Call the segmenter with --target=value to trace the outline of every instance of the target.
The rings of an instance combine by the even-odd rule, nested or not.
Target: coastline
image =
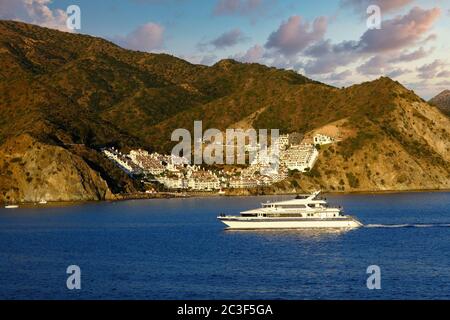
[[[117,194],[114,198],[101,200],[71,201],[49,201],[45,204],[42,204],[30,202],[16,203],[21,209],[58,207],[73,206],[87,204],[96,204],[106,202],[117,202],[137,200],[178,199],[212,198],[227,197],[231,198],[246,197],[279,196],[293,196],[302,193],[308,193],[307,191],[293,192],[266,193],[262,192],[257,194],[249,193],[246,188],[243,193],[234,193],[221,195],[217,193],[205,192],[187,192],[183,193],[167,192],[152,194],[139,193],[133,194]],[[413,189],[409,190],[374,190],[362,191],[340,192],[323,192],[324,195],[342,196],[349,195],[367,195],[390,194],[419,193],[443,193],[450,192],[450,189]],[[0,207],[0,209],[4,209],[4,207]]]

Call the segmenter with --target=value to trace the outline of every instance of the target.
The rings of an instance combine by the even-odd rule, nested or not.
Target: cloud
[[[313,58],[302,65],[307,74],[322,74],[334,72],[337,67],[347,65],[360,59],[360,58],[353,48],[354,46],[353,42],[349,41],[345,41],[338,44],[333,45],[330,40],[325,40],[314,44],[305,50],[304,55]]]
[[[423,44],[427,44],[425,43],[433,41],[437,40],[437,38],[438,38],[436,34],[431,34],[428,36],[419,43]]]
[[[202,58],[199,63],[203,65],[207,65],[210,66],[216,63],[218,59],[217,55],[211,54],[203,57]]]
[[[204,46],[209,44],[214,46],[217,49],[223,49],[229,47],[231,47],[239,43],[246,41],[248,38],[245,37],[240,29],[237,28],[224,33],[215,39],[205,44],[200,44],[200,47],[204,47]]]
[[[391,78],[396,78],[400,76],[411,72],[412,71],[408,69],[404,69],[400,68],[399,69],[395,69],[387,73],[386,75]]]
[[[189,54],[187,55],[180,55],[179,58],[183,59],[193,64],[200,64],[210,66],[216,63],[219,59],[215,54],[205,54],[207,55],[199,54]]]
[[[390,55],[385,55],[381,54],[372,57],[356,69],[360,74],[367,75],[386,75],[390,77],[397,77],[406,73],[412,72],[410,70],[398,68],[394,69],[392,68],[392,64],[403,62],[408,62],[422,58],[429,54],[422,47],[417,50],[412,52],[404,53],[394,58],[390,58]]]
[[[260,12],[264,10],[268,6],[271,1],[265,0],[219,0],[213,10],[214,15],[237,15],[235,14],[244,15],[248,15]]]
[[[449,78],[450,76],[450,71],[445,70],[440,72],[437,75],[438,78]]]
[[[60,9],[50,9],[49,5],[54,1],[50,0],[0,0],[0,18],[3,19],[15,20],[60,30],[65,31],[70,31],[66,26],[67,16],[66,12]]]
[[[446,80],[439,82],[432,82],[428,80],[423,80],[419,81],[413,82],[408,82],[404,83],[405,86],[413,90],[426,100],[428,100],[435,96],[439,93],[448,88],[448,85],[450,82],[444,81]]]
[[[302,66],[305,71],[307,75],[325,74],[334,72],[338,67],[347,65],[353,60],[349,55],[344,57],[347,60],[341,60],[331,56],[330,54],[319,59],[310,60],[303,64]]]
[[[423,79],[430,79],[438,77],[444,77],[448,75],[448,71],[442,69],[447,66],[447,65],[448,64],[441,60],[436,59],[431,63],[423,65],[422,66],[417,68],[418,73],[419,72],[418,76]]]
[[[420,47],[420,48],[414,51],[401,53],[400,55],[389,60],[389,62],[397,63],[398,62],[410,62],[412,61],[421,59],[429,55],[433,50],[426,51],[423,47]]]
[[[450,87],[450,80],[443,80],[438,82],[437,81],[436,85],[443,86],[445,86]]]
[[[351,8],[357,13],[362,15],[366,15],[367,8],[371,5],[378,5],[380,8],[382,13],[387,13],[396,11],[412,3],[414,0],[341,0],[341,7],[347,8]]]
[[[381,56],[374,56],[361,65],[356,69],[360,74],[367,75],[375,75],[384,74],[385,68],[387,67],[387,63],[385,58]]]
[[[422,44],[425,39],[429,38],[428,33],[440,14],[440,9],[436,8],[425,10],[418,7],[415,7],[406,14],[384,21],[382,30],[368,30],[356,41],[343,41],[333,45],[330,40],[324,40],[314,43],[304,50],[303,54],[312,59],[303,64],[305,71],[309,74],[321,74],[333,72],[337,67],[346,65],[364,59],[370,59],[358,68],[358,72],[365,74],[376,74],[376,68],[386,71],[388,62],[393,62],[392,60],[399,62],[401,57],[406,61],[411,61],[425,55],[425,49],[420,49],[413,52],[399,53],[418,44]],[[395,56],[398,52],[399,57],[387,59],[388,56]]]
[[[291,56],[299,53],[312,44],[322,39],[327,29],[327,19],[324,17],[320,17],[316,18],[311,27],[310,23],[303,21],[302,17],[297,15],[289,17],[288,21],[284,21],[277,30],[270,35],[266,44],[265,43],[265,48],[272,49],[286,56]]]
[[[369,30],[364,33],[356,45],[357,49],[363,52],[368,52],[372,53],[400,49],[417,43],[422,40],[424,35],[428,32],[441,13],[440,8],[435,8],[428,10],[415,7],[405,15],[396,17],[392,19],[384,21],[381,30]]]
[[[126,36],[116,36],[114,39],[118,44],[124,47],[129,49],[150,52],[154,50],[161,49],[164,43],[164,27],[156,23],[149,22],[149,23],[140,26]]]
[[[254,46],[250,48],[243,54],[239,54],[232,56],[232,58],[238,61],[244,62],[247,63],[254,63],[263,62],[264,53],[265,51],[263,47],[259,45],[254,45]]]
[[[334,73],[330,74],[330,76],[326,79],[333,81],[341,81],[346,79],[352,75],[353,74],[352,71],[348,70],[346,70],[338,73]]]

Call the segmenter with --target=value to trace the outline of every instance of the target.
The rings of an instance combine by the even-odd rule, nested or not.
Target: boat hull
[[[352,229],[355,228],[362,227],[361,223],[355,219],[351,218],[345,219],[305,219],[301,220],[273,219],[250,219],[228,218],[218,217],[227,227],[227,229],[240,230],[249,230],[272,229],[309,229],[332,228]]]

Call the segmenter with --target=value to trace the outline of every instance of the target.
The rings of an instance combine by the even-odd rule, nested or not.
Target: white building
[[[244,148],[245,152],[252,152],[256,153],[261,149],[261,145],[258,143],[254,144],[245,144]]]
[[[190,162],[186,157],[182,157],[174,155],[170,155],[170,159],[169,163],[175,166],[183,165],[187,165],[191,163]]]
[[[145,172],[150,173],[155,176],[162,174],[166,170],[165,166],[163,166],[159,156],[157,153],[153,154],[149,154],[147,151],[141,150],[132,150],[129,155],[129,157],[133,163],[141,168]]]
[[[229,187],[231,188],[240,189],[254,188],[258,187],[258,181],[254,179],[252,179],[240,177],[241,178],[234,178],[230,179],[229,183]]]
[[[209,171],[193,171],[188,177],[187,181],[187,185],[189,189],[201,191],[220,190],[221,188],[221,184],[219,178],[213,173]]]
[[[159,177],[158,180],[160,183],[164,184],[165,187],[169,189],[186,189],[188,188],[188,184],[186,179],[179,177]]]
[[[312,169],[319,156],[319,153],[313,144],[301,144],[299,145],[293,145],[286,151],[282,153],[282,161],[285,166],[290,170],[297,170],[301,172],[305,172]]]
[[[289,146],[290,142],[290,135],[288,134],[284,135],[280,135],[277,142],[278,146],[278,147],[280,150],[284,150]]]
[[[314,143],[314,145],[324,145],[334,143],[335,139],[334,139],[331,137],[321,134],[316,134],[313,139]]]
[[[268,148],[262,149],[257,152],[253,160],[253,161],[249,164],[254,166],[261,165],[265,165],[272,164],[277,162],[279,158],[279,154],[278,149],[277,149],[270,147]]]
[[[142,173],[142,172],[139,167],[135,165],[132,161],[125,156],[123,155],[119,152],[114,150],[114,149],[109,150],[104,148],[103,152],[107,158],[108,158],[113,161],[124,171],[129,175]]]
[[[206,180],[196,179],[190,178],[192,179],[188,179],[188,188],[193,190],[204,191],[219,190],[221,189],[220,182],[219,180]]]

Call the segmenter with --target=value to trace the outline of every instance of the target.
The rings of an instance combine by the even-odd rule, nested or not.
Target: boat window
[[[280,208],[291,209],[302,208],[306,208],[306,206],[302,204],[296,204],[294,205],[279,205],[275,207]]]

